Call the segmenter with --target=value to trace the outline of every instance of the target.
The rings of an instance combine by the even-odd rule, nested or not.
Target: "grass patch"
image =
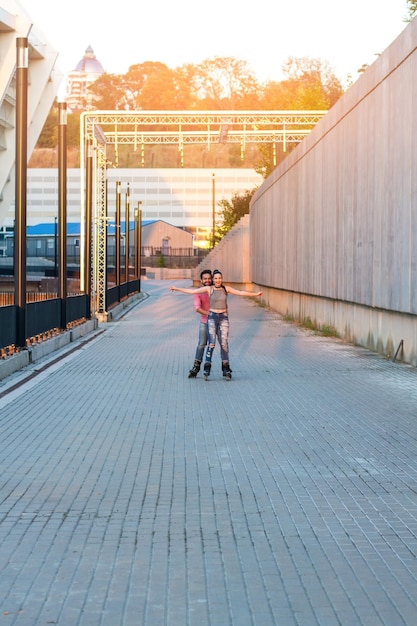
[[[313,322],[309,316],[304,318],[302,321],[297,321],[292,314],[288,314],[281,318],[285,321],[298,324],[299,326],[311,331],[318,335],[326,337],[339,337],[339,333],[335,327],[331,325],[324,324],[320,326]]]
[[[318,329],[317,327],[312,321],[310,317],[305,317],[301,323],[301,327],[302,326],[307,329],[315,331]]]
[[[288,314],[282,315],[282,319],[284,322],[293,323],[297,325],[313,332],[317,335],[325,337],[340,337],[340,336],[336,328],[332,325],[324,324],[321,326],[318,325],[308,316],[301,320],[296,319],[294,315],[290,313],[286,313]]]
[[[320,329],[320,334],[323,336],[331,336],[338,337],[339,333],[337,332],[336,328],[330,325],[323,325]]]

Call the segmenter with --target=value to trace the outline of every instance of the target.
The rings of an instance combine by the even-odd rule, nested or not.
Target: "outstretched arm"
[[[229,286],[226,287],[226,288],[228,292],[229,293],[240,296],[255,297],[259,297],[263,295],[262,291],[257,292],[253,292],[244,290],[238,290],[233,288]]]
[[[182,288],[174,286],[170,286],[170,291],[176,291],[188,294],[192,294],[208,292],[208,291],[207,287],[193,288]]]

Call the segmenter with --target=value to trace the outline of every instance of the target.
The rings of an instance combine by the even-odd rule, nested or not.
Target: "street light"
[[[57,278],[58,276],[58,235],[57,222],[57,218],[55,215],[54,220],[54,277]]]
[[[116,285],[119,289],[121,281],[120,267],[121,263],[120,253],[121,247],[121,183],[120,181],[116,181],[116,214],[115,237],[115,273]],[[120,301],[120,292],[118,300]]]
[[[134,209],[135,223],[135,275],[139,283],[139,292],[140,290],[140,282],[141,260],[141,239],[142,217],[142,209],[141,211],[142,202],[138,200],[138,206]]]
[[[16,342],[19,347],[25,346],[26,332],[26,282],[27,278],[26,253],[27,205],[27,132],[28,110],[28,75],[29,55],[28,38],[18,37],[16,41],[16,73],[15,82],[16,86],[15,159],[15,221],[14,244],[14,266],[16,321]]]
[[[215,246],[215,173],[213,173],[212,176],[212,248],[216,247]]]
[[[125,199],[125,282],[128,283],[129,279],[129,223],[130,217],[129,213],[130,203],[130,189],[128,183]]]

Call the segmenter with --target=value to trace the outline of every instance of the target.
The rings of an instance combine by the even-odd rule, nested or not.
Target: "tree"
[[[405,18],[404,19],[405,22],[411,22],[417,13],[417,0],[407,0],[407,14]]]
[[[131,65],[126,74],[120,75],[102,74],[89,88],[89,92],[94,96],[94,104],[97,109],[108,110],[179,110],[183,108],[188,108],[189,100],[186,84],[183,74],[177,70],[172,70],[162,63],[149,61],[139,64]]]
[[[294,143],[288,144],[284,153],[284,148],[282,143],[277,143],[275,146],[275,156],[274,153],[274,148],[272,144],[265,143],[259,145],[258,148],[259,158],[254,164],[255,171],[266,179],[280,162],[298,145]]]
[[[282,82],[269,82],[264,86],[263,103],[263,108],[270,110],[328,110],[343,95],[343,89],[339,80],[335,75],[327,62],[320,59],[300,58],[290,57],[284,64],[282,68],[285,78]]]
[[[290,57],[282,67],[285,78],[282,82],[269,82],[265,84],[262,100],[263,108],[267,110],[328,110],[340,98],[343,93],[342,85],[331,69],[328,63],[320,59],[300,58]],[[274,156],[273,146],[265,144],[259,147],[260,159],[255,165],[255,170],[265,178],[270,174],[275,167],[286,155],[282,150],[282,145],[277,145]],[[294,148],[296,144],[291,144],[287,149],[288,153]]]
[[[174,110],[178,109],[178,105],[177,101],[178,91],[176,83],[176,73],[164,64],[159,62],[147,62],[131,66],[124,78],[124,83],[128,100],[128,108],[132,110]]]
[[[241,110],[247,108],[251,109],[259,107],[259,95],[260,87],[253,73],[246,62],[237,60],[232,57],[215,57],[211,59],[207,59],[198,65],[188,66],[188,71],[191,81],[192,96],[200,110]]]
[[[235,193],[230,201],[223,199],[217,204],[222,208],[219,214],[220,219],[220,223],[216,225],[215,234],[215,241],[217,242],[221,240],[226,234],[242,217],[250,212],[250,202],[257,188],[250,190],[246,190],[243,194]]]
[[[97,80],[88,87],[88,91],[92,96],[94,107],[99,110],[123,110],[126,106],[126,101],[123,77],[122,75],[103,73]]]

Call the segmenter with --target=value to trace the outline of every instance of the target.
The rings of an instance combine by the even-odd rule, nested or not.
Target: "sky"
[[[120,74],[126,73],[130,65],[151,61],[164,63],[171,69],[187,63],[198,64],[204,60],[216,57],[231,57],[247,63],[259,82],[283,80],[282,66],[289,57],[302,57],[317,58],[327,62],[344,86],[349,74],[355,81],[362,64],[372,64],[380,53],[390,45],[407,25],[403,20],[407,10],[407,0],[351,0],[341,3],[334,0],[264,0],[258,3],[241,0],[215,0],[201,4],[195,0],[149,0],[142,2],[131,0],[118,0],[114,2],[99,0],[72,0],[64,3],[47,0],[18,0],[53,48],[59,52],[57,65],[64,74],[72,70],[82,58],[87,47],[91,46],[106,72]]]

